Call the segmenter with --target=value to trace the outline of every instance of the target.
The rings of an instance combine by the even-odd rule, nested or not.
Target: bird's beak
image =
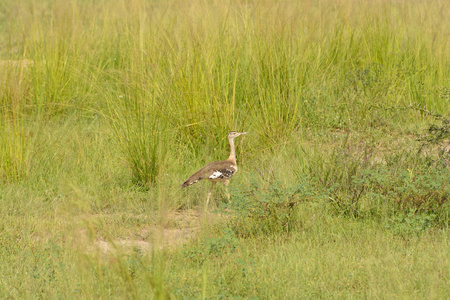
[[[247,134],[247,132],[241,132],[241,136],[243,134]]]

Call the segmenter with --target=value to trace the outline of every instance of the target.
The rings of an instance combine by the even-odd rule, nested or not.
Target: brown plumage
[[[180,187],[183,188],[191,185],[203,179],[211,180],[212,184],[210,190],[209,188],[205,210],[207,208],[212,190],[214,186],[217,182],[223,182],[227,186],[231,178],[237,171],[237,166],[236,162],[234,142],[234,138],[243,134],[246,134],[246,132],[233,132],[228,133],[228,138],[230,146],[230,155],[227,160],[221,161],[217,161],[209,163],[196,172],[187,179]],[[227,190],[227,196],[230,200],[230,196]]]

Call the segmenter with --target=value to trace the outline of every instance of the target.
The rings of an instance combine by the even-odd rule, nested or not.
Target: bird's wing
[[[224,179],[231,178],[237,170],[237,166],[232,163],[233,162],[227,161],[217,161],[208,164],[203,167],[188,178],[181,186],[182,188],[193,184],[203,179],[212,179],[210,180],[219,179]]]
[[[216,162],[211,166],[206,174],[208,179],[224,179],[231,178],[237,170],[237,166],[233,164],[228,161],[218,161],[220,162]]]

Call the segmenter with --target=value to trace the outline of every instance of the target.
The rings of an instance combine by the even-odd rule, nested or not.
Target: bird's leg
[[[205,211],[207,211],[208,206],[211,194],[214,187],[216,183],[215,181],[212,181],[211,180],[212,184],[209,190],[207,195],[207,199],[206,204]]]
[[[229,180],[225,180],[227,181],[224,181],[225,189],[226,189],[226,193],[229,203],[230,201],[230,194],[228,190],[228,188]]]

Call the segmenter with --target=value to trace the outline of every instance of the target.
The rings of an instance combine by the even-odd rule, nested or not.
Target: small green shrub
[[[419,213],[426,212],[431,212],[439,216],[432,220],[446,226],[448,219],[447,207],[450,195],[450,170],[448,166],[450,152],[448,148],[449,134],[448,120],[436,114],[431,115],[441,121],[442,125],[430,125],[426,133],[418,140],[423,143],[412,147],[408,150],[400,152],[395,151],[390,152],[375,163],[371,158],[375,153],[374,148],[370,146],[358,151],[352,150],[346,141],[334,151],[324,170],[318,169],[316,173],[318,184],[327,190],[329,200],[337,213],[356,217],[363,217],[374,216],[378,217],[389,216],[392,212],[403,213],[413,210]],[[418,149],[417,153],[414,148]]]
[[[296,208],[299,203],[315,198],[316,194],[310,185],[308,178],[304,177],[295,186],[287,187],[278,182],[274,182],[267,188],[263,188],[260,182],[253,180],[249,186],[243,188],[235,187],[232,191],[232,201],[226,205],[226,208],[234,212],[234,216],[230,220],[232,229],[240,236],[251,236],[257,234],[266,234],[288,232],[295,228],[299,223],[296,217]]]
[[[344,214],[349,214],[355,217],[369,216],[381,216],[387,212],[393,212],[404,213],[405,211],[421,213],[432,213],[438,215],[440,218],[432,218],[431,221],[439,221],[444,227],[448,219],[446,210],[450,197],[450,169],[439,167],[435,168],[424,166],[418,167],[414,170],[406,170],[397,172],[383,165],[374,167],[365,169],[354,175],[350,188],[345,192],[336,188],[331,191],[329,198],[337,212]]]
[[[434,214],[429,214],[425,212],[419,213],[418,214],[416,210],[412,209],[407,213],[401,213],[397,214],[390,219],[386,227],[390,229],[397,235],[403,236],[407,236],[418,235],[426,231],[433,226],[434,221],[435,223],[436,215]]]
[[[221,235],[217,237],[205,238],[201,239],[198,245],[194,247],[184,247],[184,256],[192,261],[198,263],[202,263],[209,257],[219,257],[231,253],[233,253],[238,246],[239,245],[239,241],[234,232],[229,228],[224,228]]]

